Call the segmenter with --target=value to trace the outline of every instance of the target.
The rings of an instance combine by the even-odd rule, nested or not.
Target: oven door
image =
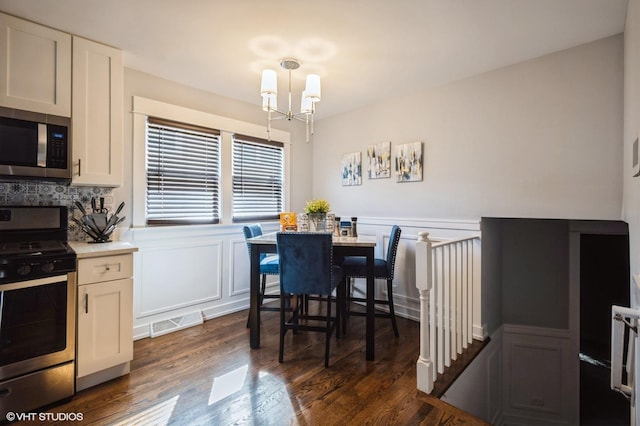
[[[0,285],[0,381],[74,360],[75,356],[75,325],[76,273],[72,272],[68,274]]]

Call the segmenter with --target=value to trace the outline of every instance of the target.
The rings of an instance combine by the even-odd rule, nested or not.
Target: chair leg
[[[337,330],[339,331],[341,325],[342,335],[346,335],[346,327],[348,294],[348,289],[347,285],[349,279],[345,277],[339,285],[338,288],[338,296],[336,307],[339,320],[337,324]],[[340,334],[337,334],[337,337],[340,337]]]
[[[288,322],[296,325],[300,324],[300,317],[303,317],[307,314],[304,310],[304,302],[307,296],[302,294],[291,295],[293,303],[295,304],[291,306],[291,316]],[[301,334],[301,330],[293,327],[292,332],[295,335]]]
[[[261,283],[261,288],[260,295],[259,306],[262,306],[266,289],[266,274],[262,274]]]
[[[393,299],[393,295],[392,280],[387,280],[387,294],[389,305],[389,311],[391,319],[395,337],[399,337],[398,327],[397,326],[394,307]]]
[[[345,282],[344,278],[339,284],[336,290],[336,338],[340,338],[342,334],[346,335],[346,323],[344,313],[344,303],[346,296]]]
[[[279,351],[279,363],[283,363],[284,347],[284,341],[286,330],[285,326],[286,316],[285,303],[286,295],[281,293],[280,298],[280,328]]]
[[[350,314],[351,298],[353,290],[353,278],[349,277],[345,277],[346,282],[346,286],[345,311],[345,315],[347,318]]]
[[[327,300],[327,312],[325,344],[325,368],[329,366],[329,356],[330,348],[331,332],[332,328],[331,327],[332,323],[331,316],[331,296],[329,293]]]

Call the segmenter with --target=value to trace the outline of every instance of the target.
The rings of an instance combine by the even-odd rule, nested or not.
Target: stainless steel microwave
[[[0,176],[49,179],[71,181],[71,169],[70,118],[62,117],[0,107]]]

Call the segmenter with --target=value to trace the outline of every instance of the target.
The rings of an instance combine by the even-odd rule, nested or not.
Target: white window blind
[[[233,162],[232,172],[233,188],[233,221],[272,219],[278,218],[280,213],[284,208],[284,145],[279,142],[270,141],[237,134],[233,136]]]
[[[146,196],[146,220],[148,224],[167,224],[218,223],[220,218],[220,131],[149,117],[147,121],[146,160],[147,189]]]

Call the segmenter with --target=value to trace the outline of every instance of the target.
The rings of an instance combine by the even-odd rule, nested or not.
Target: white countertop
[[[93,243],[85,242],[69,241],[70,247],[76,252],[78,259],[95,257],[113,255],[132,253],[138,251],[138,248],[130,243],[122,241],[118,241],[102,243]]]

